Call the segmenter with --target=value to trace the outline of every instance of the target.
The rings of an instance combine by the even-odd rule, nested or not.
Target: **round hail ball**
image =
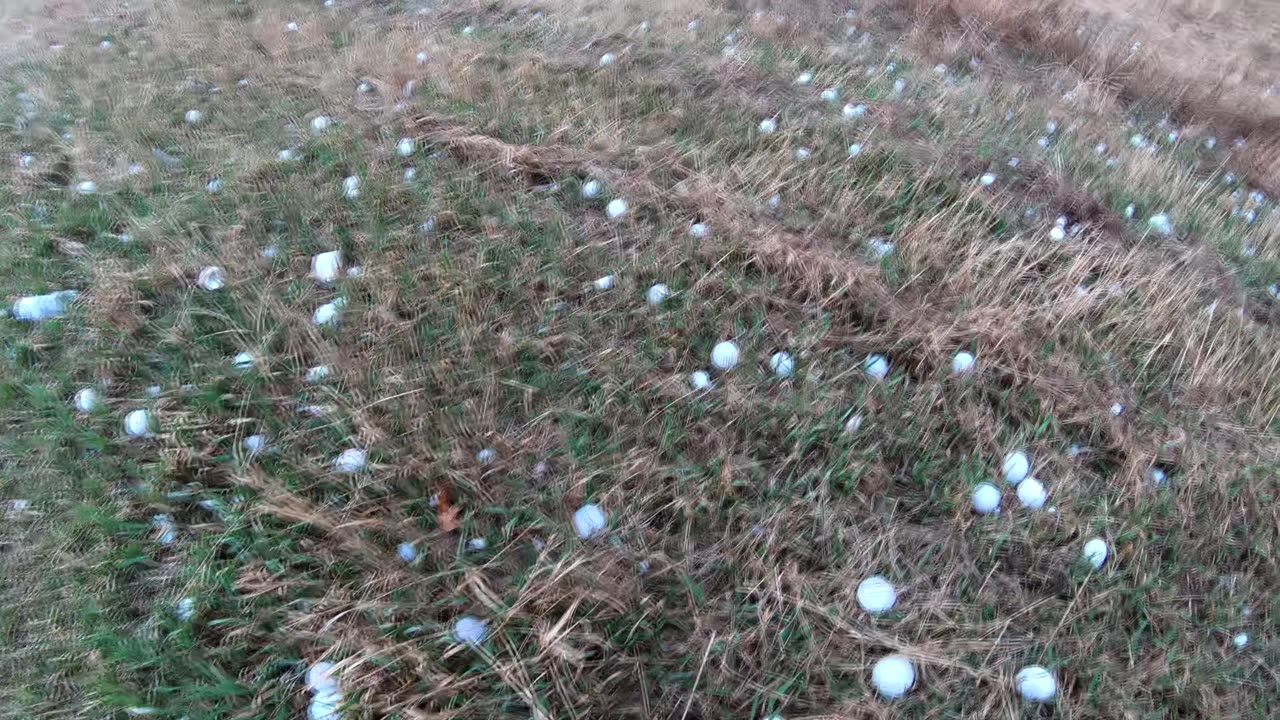
[[[1095,537],[1086,542],[1083,549],[1083,557],[1096,569],[1102,568],[1108,558],[1109,550],[1107,543],[1104,539]]]
[[[309,690],[314,693],[324,693],[338,689],[338,681],[334,675],[334,663],[323,661],[316,663],[309,668],[306,677],[306,684]]]
[[[1031,471],[1031,464],[1029,459],[1025,452],[1018,450],[1010,453],[1005,456],[1002,466],[1004,477],[1011,484],[1017,484],[1023,481]]]
[[[887,376],[889,368],[887,359],[883,356],[878,354],[872,354],[867,357],[864,363],[864,367],[867,375],[876,380],[881,380]]]
[[[76,409],[83,413],[90,413],[99,406],[99,393],[93,388],[82,388],[74,395],[74,405]]]
[[[834,88],[827,88],[822,91],[821,96],[821,100],[828,102],[836,102],[838,98],[838,91]]]
[[[457,642],[472,645],[477,645],[483,641],[487,631],[487,622],[472,616],[462,616],[455,623],[453,632],[454,638]]]
[[[415,142],[412,138],[404,137],[398,141],[396,148],[397,154],[402,157],[409,157],[415,152]]]
[[[256,454],[262,451],[266,445],[266,441],[265,437],[259,434],[255,434],[244,438],[242,442],[242,446],[247,453],[252,454]]]
[[[196,109],[186,111],[184,118],[185,122],[189,124],[198,124],[202,119],[202,112]]]
[[[714,367],[719,370],[724,371],[733,369],[738,364],[740,357],[739,347],[733,341],[723,341],[714,346],[711,359]]]
[[[1250,641],[1249,635],[1245,633],[1239,633],[1233,636],[1232,641],[1233,646],[1239,649],[1244,649],[1249,645]]]
[[[581,196],[586,199],[592,199],[598,197],[602,190],[602,185],[600,181],[592,179],[583,184],[581,191]]]
[[[150,411],[140,409],[132,411],[125,417],[124,424],[124,430],[128,436],[138,438],[151,436],[152,418]]]
[[[892,609],[896,602],[896,591],[893,585],[885,578],[881,576],[872,576],[863,580],[858,586],[856,592],[857,601],[863,610],[872,614],[881,614]]]
[[[655,307],[659,306],[670,296],[671,292],[666,284],[658,283],[650,287],[646,293],[646,300],[648,304]]]
[[[899,655],[889,655],[877,661],[873,667],[872,676],[872,684],[880,695],[890,699],[901,698],[914,685],[915,679],[914,667],[908,659]]]
[[[953,358],[953,374],[960,375],[965,375],[969,374],[973,371],[975,363],[975,355],[966,351],[959,351]]]
[[[615,54],[611,53],[605,53],[599,58],[599,67],[606,67],[614,64],[617,58]]]
[[[775,119],[770,118],[766,118],[759,123],[758,129],[760,134],[767,135],[774,133],[777,129],[777,123]]]
[[[1002,495],[997,487],[989,483],[982,483],[975,487],[971,495],[971,500],[974,511],[983,514],[998,514]]]
[[[609,202],[606,208],[606,212],[609,219],[616,220],[624,216],[628,210],[628,205],[626,201],[620,198],[615,198]]]
[[[411,563],[416,560],[418,554],[415,545],[410,542],[404,542],[397,546],[397,554],[399,558],[405,562]]]
[[[607,517],[602,509],[597,505],[588,503],[577,509],[573,517],[573,525],[578,536],[584,540],[602,532],[607,526]]]
[[[690,376],[690,382],[693,388],[697,390],[705,390],[713,388],[713,383],[708,373],[702,370],[693,372]]]
[[[1048,669],[1041,666],[1033,665],[1025,667],[1017,673],[1016,678],[1017,687],[1023,698],[1029,701],[1043,703],[1052,701],[1056,693],[1057,687],[1055,679]]]
[[[317,254],[312,257],[311,266],[312,277],[321,282],[332,282],[340,276],[342,265],[342,257],[340,249]]]
[[[856,105],[852,104],[846,104],[841,112],[846,119],[854,119],[859,118],[865,115],[866,111],[865,105],[860,104]]]
[[[199,273],[197,279],[198,286],[207,291],[215,291],[221,289],[225,284],[226,279],[225,272],[221,267],[213,266],[209,266],[202,269]]]
[[[86,180],[78,184],[77,189],[78,194],[89,195],[96,193],[97,189],[96,183],[90,180]]]
[[[813,77],[813,73],[809,71],[804,71],[798,76],[796,80],[796,84],[801,85],[808,85],[812,81]]]
[[[367,453],[360,449],[351,448],[343,451],[334,461],[333,465],[336,471],[347,473],[355,473],[359,472],[365,468],[367,464]]]
[[[791,377],[794,372],[794,360],[790,353],[783,351],[772,354],[770,360],[770,367],[775,376],[779,378],[784,379]]]
[[[321,115],[314,118],[311,122],[311,127],[313,132],[318,133],[322,132],[328,129],[332,122],[329,116]]]
[[[361,181],[359,177],[355,176],[348,176],[343,180],[342,187],[343,196],[349,199],[354,199],[358,197],[360,193],[360,189]]]
[[[1048,492],[1042,483],[1034,477],[1031,477],[1026,479],[1018,485],[1017,495],[1023,507],[1030,509],[1040,509],[1046,503],[1048,496]]]
[[[611,289],[615,282],[615,275],[607,275],[596,279],[593,283],[593,286],[597,289],[602,291]]]

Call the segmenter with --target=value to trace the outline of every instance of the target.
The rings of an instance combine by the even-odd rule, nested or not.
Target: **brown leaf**
[[[437,512],[437,521],[441,530],[445,532],[451,532],[457,529],[460,525],[460,507],[452,504],[449,500],[448,493],[444,488],[440,488],[438,492],[438,500],[436,508]]]

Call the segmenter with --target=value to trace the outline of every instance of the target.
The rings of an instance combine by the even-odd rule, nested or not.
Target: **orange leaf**
[[[457,529],[460,525],[459,514],[460,516],[460,508],[449,501],[448,494],[442,487],[438,492],[438,499],[436,508],[437,512],[437,521],[441,530],[445,532],[451,532]]]

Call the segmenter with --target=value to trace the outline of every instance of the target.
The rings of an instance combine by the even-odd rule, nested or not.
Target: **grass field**
[[[24,295],[77,290],[64,315],[37,322],[0,319],[0,572],[0,716],[19,718],[770,718],[1265,718],[1279,706],[1280,258],[1264,123],[1244,128],[1167,93],[1132,91],[1146,56],[1085,63],[909,2],[683,2],[242,3],[157,0],[71,20],[60,5],[0,77],[0,289],[17,313]],[[893,653],[911,660],[915,684],[897,700],[876,692],[872,666]],[[1049,498],[1034,510],[1001,469],[1011,451],[1024,450]],[[896,606],[874,616],[858,605],[858,583],[879,574],[896,586]],[[1049,668],[1057,688],[1047,703],[1025,701],[1016,674],[1031,664]],[[331,661],[341,697],[313,702],[307,671]],[[1001,491],[999,514],[976,514],[970,496],[984,482]],[[574,523],[585,503],[603,510],[607,526],[584,538]],[[328,282],[313,277],[313,255],[339,250],[343,266]],[[713,347],[731,340],[741,353],[735,368],[713,368]],[[462,617],[485,623],[480,642],[457,641]],[[1094,537],[1110,549],[1097,569],[1081,553]],[[144,437],[126,433],[126,416],[147,410]],[[351,449],[368,461],[350,473],[336,460]],[[793,373],[774,373],[774,353],[789,353]],[[976,358],[971,372],[952,371],[960,351]],[[872,354],[887,361],[883,379],[867,372]],[[661,304],[646,301],[657,282],[670,290]]]

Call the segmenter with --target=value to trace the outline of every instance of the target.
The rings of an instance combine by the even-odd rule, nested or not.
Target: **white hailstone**
[[[961,351],[954,354],[952,368],[954,375],[965,375],[970,374],[973,370],[975,365],[976,359],[974,355],[967,351]]]
[[[696,32],[699,27],[700,23],[697,19],[690,21],[687,25],[687,32]]]
[[[615,198],[609,202],[606,208],[606,214],[610,220],[617,220],[623,217],[628,212],[628,205],[626,201],[620,198]]]
[[[319,253],[313,256],[311,263],[311,276],[321,282],[328,283],[337,279],[341,275],[342,261],[341,250],[336,250]]]
[[[1175,144],[1178,140],[1180,136],[1178,131],[1174,130],[1169,132],[1166,137],[1167,141],[1171,144]]]
[[[498,454],[496,450],[492,448],[486,447],[476,453],[475,458],[478,463],[482,465],[487,465],[491,464],[497,460]]]
[[[469,552],[480,552],[487,549],[487,540],[482,537],[477,537],[467,540],[465,546]]]
[[[872,354],[867,357],[864,362],[864,369],[867,375],[874,380],[881,380],[887,376],[889,369],[889,365],[887,360],[884,356],[877,354]]]
[[[415,58],[417,63],[418,64],[425,64],[428,58],[427,53],[421,51],[416,54]]]
[[[414,139],[407,137],[403,137],[398,142],[396,148],[397,154],[402,157],[409,157],[415,152],[415,143]]]
[[[1205,148],[1211,150],[1215,148],[1217,140],[1216,137],[1210,136],[1204,139],[1204,144]]]
[[[342,182],[342,188],[343,196],[348,199],[354,199],[359,197],[361,181],[359,177],[355,176],[349,176]]]
[[[1100,569],[1105,563],[1109,555],[1109,547],[1105,540],[1101,538],[1095,537],[1086,542],[1083,548],[1083,557],[1094,569]]]
[[[1134,216],[1136,211],[1136,207],[1133,203],[1126,206],[1124,212],[1124,216],[1128,219],[1132,219]]]
[[[321,115],[312,119],[311,124],[311,128],[314,133],[321,133],[328,129],[332,123],[332,119],[325,115]]]
[[[812,82],[814,75],[811,71],[806,70],[800,73],[796,79],[795,84],[804,86],[809,84]]]
[[[856,157],[861,154],[863,149],[862,145],[858,143],[855,143],[848,146],[848,156],[852,158]]]
[[[1045,131],[1049,134],[1053,134],[1057,132],[1058,128],[1057,122],[1053,120],[1048,120],[1045,125]]]
[[[157,385],[152,385],[145,388],[145,392],[148,397],[154,398],[158,398],[161,394],[162,390],[161,386]]]
[[[865,611],[872,614],[881,614],[891,610],[896,603],[897,596],[895,588],[887,579],[881,576],[871,576],[859,583],[856,592],[856,597],[860,607]]]
[[[1272,298],[1280,299],[1280,283],[1272,283],[1267,289],[1269,293],[1274,297]]]
[[[906,86],[906,83],[904,79],[899,79],[894,82],[893,90],[894,94],[901,94],[904,90]]]
[[[1147,144],[1146,138],[1141,134],[1133,134],[1130,138],[1129,142],[1132,147],[1139,149],[1144,148]]]
[[[138,175],[142,174],[145,170],[144,166],[140,163],[130,163],[127,170],[130,175]]]
[[[843,116],[847,119],[856,119],[864,116],[866,112],[866,106],[862,104],[858,104],[856,105],[851,103],[844,106],[842,112]]]
[[[1116,403],[1111,406],[1110,411],[1113,416],[1120,416],[1124,412],[1125,406],[1119,403]]]
[[[184,121],[189,124],[197,124],[201,122],[202,118],[202,114],[200,110],[194,109],[190,109],[184,115]]]
[[[482,642],[487,632],[487,621],[471,616],[464,616],[456,619],[453,631],[454,638],[457,642],[475,646]]]
[[[617,58],[614,53],[604,53],[599,59],[599,67],[607,67],[614,64]]]
[[[349,473],[357,473],[364,470],[367,465],[367,452],[361,449],[350,448],[343,451],[333,462],[334,469],[340,472]]]
[[[1236,149],[1242,149],[1246,147],[1247,143],[1244,137],[1237,137],[1233,142],[1233,147]]]
[[[1160,213],[1149,218],[1148,223],[1151,230],[1162,236],[1168,236],[1173,234],[1174,230],[1171,220],[1166,213]]]
[[[103,39],[99,44],[99,48],[102,50],[106,50],[110,49],[114,44],[109,40]]]
[[[281,162],[290,162],[294,160],[296,156],[293,150],[287,148],[279,151],[277,155],[277,160]]]
[[[767,199],[766,206],[771,210],[777,210],[781,204],[782,198],[780,193],[775,193]]]
[[[1042,136],[1038,138],[1037,143],[1038,146],[1043,149],[1048,148],[1051,142],[1047,136]]]
[[[166,514],[161,513],[152,516],[151,521],[151,526],[158,531],[157,541],[163,545],[171,545],[177,538],[177,531],[174,525],[171,517]]]
[[[250,353],[246,351],[242,351],[232,358],[232,365],[237,371],[244,372],[252,368],[255,360],[254,356]]]
[[[298,31],[299,27],[298,23],[294,21],[289,21],[285,27],[286,31],[290,32],[294,32]]]
[[[867,243],[869,248],[873,254],[880,258],[884,258],[895,250],[895,244],[885,238],[879,237],[868,238]]]
[[[361,81],[357,87],[357,91],[362,94],[368,94],[373,92],[373,86],[369,82],[365,81]]]
[[[806,161],[812,154],[812,149],[803,146],[798,148],[794,152],[794,156],[797,161]]]
[[[225,272],[221,267],[213,266],[209,266],[204,268],[199,272],[197,280],[197,285],[203,289],[209,291],[215,291],[221,289],[225,284],[226,279]]]
[[[638,27],[639,31],[643,33],[649,31],[650,27],[650,23],[646,20],[641,22]]]
[[[1153,484],[1157,486],[1163,486],[1167,481],[1167,475],[1161,468],[1151,468],[1148,473],[1148,477]]]
[[[312,319],[313,324],[317,326],[322,326],[334,323],[340,318],[341,312],[347,302],[342,298],[338,298],[333,301],[323,304],[316,309],[313,314]]]
[[[412,563],[417,559],[418,553],[414,544],[410,542],[405,542],[397,545],[397,555],[403,562]]]
[[[731,370],[738,364],[740,357],[740,352],[738,346],[733,341],[722,341],[714,346],[711,357],[712,365],[717,369],[723,371]]]
[[[123,425],[125,433],[130,437],[139,438],[151,437],[152,433],[152,414],[147,410],[142,409],[132,411],[126,415]]]
[[[1007,482],[1016,485],[1020,483],[1030,474],[1031,468],[1031,464],[1029,459],[1025,452],[1018,450],[1006,455],[1002,463],[1002,471]]]
[[[971,503],[974,511],[983,514],[998,514],[1001,500],[1001,492],[991,483],[982,483],[975,487],[971,494]]]
[[[863,415],[856,413],[849,417],[844,426],[844,431],[848,434],[856,433],[861,427],[864,421]]]
[[[1099,143],[1094,147],[1095,154],[1100,155],[1104,155],[1108,149],[1108,145],[1105,143]]]
[[[1008,167],[1015,169],[1020,166],[1020,158],[1016,156],[1012,156],[1007,163]]]
[[[363,272],[362,266],[358,265],[352,265],[347,271],[347,276],[351,278],[357,278],[361,276]]]
[[[705,390],[712,389],[714,385],[708,373],[700,370],[693,372],[690,376],[690,385],[696,390]]]
[[[1056,693],[1057,687],[1056,681],[1049,670],[1041,666],[1032,665],[1025,667],[1018,672],[1015,678],[1019,692],[1027,701],[1044,703],[1052,701]]]
[[[338,681],[334,674],[334,663],[322,661],[314,664],[309,668],[305,679],[307,687],[312,693],[322,694],[338,690]]]
[[[100,404],[100,400],[98,392],[93,388],[86,387],[79,390],[75,393],[73,403],[75,408],[82,413],[89,413],[96,409]]]
[[[898,655],[889,655],[876,662],[872,671],[872,683],[878,693],[886,698],[893,699],[900,698],[910,690],[915,682],[915,672],[912,663],[905,657]]]
[[[266,447],[266,440],[264,436],[259,434],[255,434],[244,438],[242,442],[242,446],[245,451],[250,454],[258,454]]]
[[[597,290],[606,291],[611,289],[615,283],[615,276],[611,274],[609,275],[603,276],[593,281],[593,285]]]
[[[1245,649],[1250,643],[1250,638],[1248,634],[1242,632],[1233,636],[1232,641],[1233,646],[1238,649]]]
[[[206,185],[206,192],[212,194],[218,193],[223,188],[224,184],[223,180],[219,178],[212,178]]]
[[[592,179],[583,184],[581,191],[581,196],[586,199],[592,199],[598,197],[602,191],[602,184],[599,180]]]
[[[28,153],[20,155],[18,163],[19,167],[26,168],[31,167],[35,160],[34,156]]]
[[[344,701],[342,692],[335,690],[314,695],[308,706],[308,720],[341,720],[340,708]]]
[[[90,195],[97,192],[97,186],[95,182],[90,180],[81,181],[77,186],[77,192],[82,195]]]
[[[598,534],[607,527],[607,516],[599,506],[590,503],[582,506],[575,512],[572,521],[576,533],[581,539],[586,539]]]
[[[699,222],[691,223],[689,234],[694,237],[701,238],[707,237],[711,234],[709,225],[707,223]]]
[[[836,102],[838,99],[838,91],[836,88],[832,87],[823,90],[820,95],[821,99],[826,102]]]
[[[304,375],[304,382],[311,384],[318,383],[325,379],[330,373],[329,366],[321,365],[310,368]]]
[[[997,176],[993,173],[985,173],[980,177],[979,181],[981,185],[985,187],[993,184],[997,181]]]
[[[768,135],[774,133],[777,129],[777,121],[773,118],[766,118],[761,121],[758,126],[758,130],[761,135]]]
[[[244,77],[239,79],[237,83],[237,87],[243,88],[249,86],[250,82],[249,77]]]
[[[411,167],[406,168],[403,174],[403,180],[407,183],[411,182],[415,180],[417,171],[415,167],[411,166]]]
[[[939,63],[934,69],[935,74],[941,75],[945,75],[947,73],[948,69],[947,65],[943,63]]]
[[[1062,225],[1055,225],[1050,231],[1049,236],[1051,240],[1059,242],[1065,240],[1066,235],[1066,231]]]
[[[670,296],[671,292],[666,284],[658,283],[650,287],[646,293],[646,300],[648,304],[655,307],[659,306]]]
[[[467,25],[461,30],[462,34],[467,36],[474,35],[475,31],[475,27],[472,25]]]
[[[1040,509],[1048,499],[1048,491],[1040,481],[1033,477],[1029,477],[1019,484],[1017,490],[1017,495],[1023,507],[1030,509]]]
[[[196,612],[196,604],[194,598],[188,597],[184,597],[177,602],[174,612],[177,618],[182,621],[188,621],[194,617]]]
[[[775,376],[779,378],[784,379],[791,377],[794,373],[794,360],[791,354],[783,350],[772,355],[769,362],[770,367]]]

